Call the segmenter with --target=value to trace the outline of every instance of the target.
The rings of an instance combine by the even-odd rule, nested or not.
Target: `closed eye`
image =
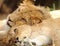
[[[22,18],[20,19],[24,21],[27,22],[26,19]]]
[[[17,30],[18,29],[14,29],[15,34]]]

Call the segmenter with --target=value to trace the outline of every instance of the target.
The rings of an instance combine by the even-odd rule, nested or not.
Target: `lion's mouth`
[[[24,39],[19,41],[18,37],[17,40],[16,45],[19,46],[53,46],[52,38],[51,40],[49,37],[42,35],[40,36],[39,36],[33,39],[26,38]]]

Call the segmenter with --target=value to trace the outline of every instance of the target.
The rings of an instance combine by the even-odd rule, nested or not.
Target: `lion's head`
[[[33,45],[38,46],[40,45],[41,46],[47,45],[45,46],[52,46],[53,45],[52,40],[51,38],[45,35],[41,35],[41,28],[40,30],[39,26],[35,25],[35,26],[26,25],[22,25],[20,26],[11,28],[10,32],[8,32],[14,36],[16,37],[14,38],[18,40],[16,40],[17,46],[19,42],[19,46],[20,44],[21,46],[24,45],[28,46],[26,45],[35,46]],[[26,43],[25,44],[25,42],[26,42]]]
[[[42,7],[38,7],[33,4],[30,4],[31,3],[27,4],[29,0],[24,0],[27,1],[27,3],[24,3],[24,2],[17,8],[17,10],[14,11],[13,13],[10,14],[10,15],[8,16],[8,20],[7,23],[11,28],[12,26],[19,26],[19,25],[28,24],[28,25],[34,25],[34,24],[37,24],[42,22],[42,20],[48,19],[48,18],[51,18],[50,15],[46,9]],[[31,1],[31,0],[30,1]]]

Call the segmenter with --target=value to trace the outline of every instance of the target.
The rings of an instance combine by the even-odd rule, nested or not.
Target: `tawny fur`
[[[41,22],[43,22],[41,21],[49,18],[51,18],[50,15],[47,10],[46,10],[42,7],[38,7],[33,4],[33,1],[31,4],[31,0],[25,0],[25,2],[24,0],[22,4],[21,2],[21,5],[16,9],[18,10],[16,10],[11,14],[8,16],[8,23],[12,26],[18,25],[16,26],[25,24],[32,25],[37,24]],[[9,19],[12,21],[11,23],[9,20]]]
[[[17,36],[20,40],[23,39],[25,38],[23,37],[27,37],[31,39],[36,37],[40,35],[44,35],[50,37],[53,41],[55,45],[56,46],[60,46],[60,36],[59,38],[60,34],[60,19],[55,19],[57,20],[48,19],[50,20],[45,20],[41,23],[36,25],[31,26],[29,25],[24,25],[12,28],[10,32],[11,34],[15,35],[13,34],[16,34],[16,38]],[[15,32],[14,31],[15,29]],[[12,33],[12,32],[13,32],[14,33]]]
[[[24,37],[28,37],[29,38],[32,39],[32,38],[35,38],[36,36],[39,36],[39,35],[45,35],[49,37],[52,39],[55,45],[57,46],[60,46],[59,43],[60,38],[59,37],[60,35],[59,35],[59,31],[60,29],[59,28],[60,28],[60,24],[59,24],[60,23],[60,19],[59,20],[52,20],[52,19],[50,19],[51,17],[50,17],[50,14],[44,9],[42,7],[37,7],[33,4],[33,2],[31,3],[31,1],[28,0],[26,0],[21,4],[21,6],[18,7],[17,10],[14,11],[13,13],[10,14],[8,17],[8,22],[12,26],[11,30],[9,31],[9,33],[7,34],[6,37],[3,38],[3,42],[6,42],[6,40],[7,40],[7,43],[9,41],[10,38],[14,38],[15,37],[16,38],[16,37],[19,37],[19,39],[23,39]],[[7,35],[8,35],[8,38],[7,38]],[[58,32],[57,34],[56,32]],[[7,39],[5,40],[5,38]],[[10,34],[12,34],[10,35]],[[50,20],[49,20],[50,19]],[[57,29],[58,29],[58,30]],[[9,34],[9,35],[8,34]],[[12,36],[11,35],[12,35]],[[11,36],[11,37],[10,36]],[[8,40],[7,40],[8,39]]]

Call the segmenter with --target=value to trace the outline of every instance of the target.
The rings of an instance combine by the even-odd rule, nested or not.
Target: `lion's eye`
[[[16,34],[17,29],[15,27],[14,31]]]
[[[21,18],[20,21],[22,21],[27,22],[25,18]]]

